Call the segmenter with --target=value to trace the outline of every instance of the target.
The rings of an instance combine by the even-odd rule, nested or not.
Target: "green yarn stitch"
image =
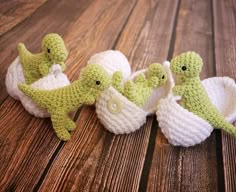
[[[54,33],[51,33],[46,35],[43,39],[41,44],[42,52],[37,54],[33,54],[27,50],[27,49],[23,43],[19,43],[17,46],[18,51],[21,64],[22,64],[25,80],[27,84],[31,84],[36,81],[42,77],[47,75],[52,64],[57,63],[55,64],[59,64],[62,66],[62,70],[64,71],[66,67],[64,63],[65,60],[67,59],[68,53],[63,40],[59,35]]]
[[[60,88],[52,90],[41,90],[33,88],[30,86],[25,84],[21,84],[18,86],[20,90],[30,97],[35,102],[41,107],[47,109],[51,116],[51,120],[55,131],[57,135],[60,139],[65,141],[70,139],[70,135],[68,131],[72,131],[76,128],[76,124],[69,118],[67,114],[77,108],[83,104],[93,104],[100,92],[101,92],[110,86],[111,79],[107,72],[100,66],[95,64],[91,64],[82,69],[79,80],[78,80],[67,86]]]
[[[213,127],[217,128],[221,128],[232,135],[236,136],[236,127],[227,122],[217,109],[212,103],[205,90],[201,82],[199,75],[202,69],[203,63],[202,58],[197,53],[193,52],[187,52],[179,55],[172,59],[171,64],[171,71],[177,75],[178,83],[173,89],[174,94],[177,95],[182,96],[181,104],[183,107],[209,122]]]
[[[166,82],[167,78],[167,74],[165,70],[161,64],[157,63],[154,63],[149,66],[148,71],[148,78],[143,74],[138,75],[135,80],[135,81],[130,80],[125,83],[123,87],[122,84],[122,74],[123,73],[119,72],[114,73],[113,77],[112,86],[115,88],[132,102],[139,106],[139,107],[143,107],[147,100],[150,96],[154,88],[161,86]]]

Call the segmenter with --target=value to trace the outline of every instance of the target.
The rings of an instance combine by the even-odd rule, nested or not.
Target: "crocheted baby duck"
[[[53,127],[57,135],[60,139],[65,141],[70,139],[70,135],[68,131],[72,131],[76,128],[76,124],[69,118],[67,114],[77,108],[83,104],[93,104],[100,92],[101,92],[110,86],[111,79],[107,72],[100,66],[95,64],[90,64],[81,70],[80,79],[67,86],[60,88],[52,90],[41,90],[33,88],[31,86],[24,84],[20,84],[18,88],[30,97],[41,107],[46,109],[50,114]]]
[[[117,72],[114,74],[112,84],[114,88],[115,88],[126,97],[135,104],[140,107],[143,107],[144,105],[147,101],[151,94],[153,89],[161,86],[165,83],[167,79],[167,75],[166,71],[162,65],[158,63],[154,63],[148,66],[147,79],[144,73],[143,73],[137,76],[134,81],[130,80],[126,82],[122,87],[121,83],[122,79],[122,74],[121,72]]]
[[[236,128],[232,124],[228,123],[222,115],[212,103],[208,96],[208,95],[201,82],[199,75],[202,69],[203,63],[202,58],[197,53],[193,52],[186,52],[179,55],[172,59],[171,64],[171,70],[176,76],[177,74],[178,83],[173,89],[173,93],[182,97],[181,101],[181,105],[186,109],[191,112],[204,119],[214,127],[217,128],[221,128],[232,135],[236,136]]]
[[[22,64],[24,76],[25,80],[27,84],[31,84],[42,77],[48,74],[49,72],[50,67],[55,63],[56,64],[60,64],[63,70],[65,70],[66,66],[65,67],[64,61],[67,59],[68,53],[63,40],[59,35],[54,33],[51,33],[46,35],[43,39],[41,44],[42,52],[37,54],[33,54],[29,51],[27,49],[23,43],[19,43],[17,46],[18,54],[19,52],[20,63]]]

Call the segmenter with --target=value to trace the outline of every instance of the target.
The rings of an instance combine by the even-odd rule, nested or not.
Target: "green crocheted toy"
[[[236,136],[236,127],[227,122],[217,109],[212,103],[207,94],[201,82],[199,75],[202,69],[203,63],[202,59],[197,53],[193,52],[187,52],[179,55],[172,59],[171,64],[171,71],[177,75],[178,83],[173,89],[173,93],[176,95],[182,96],[181,103],[183,107],[209,122],[213,127],[217,128],[221,128],[232,135]]]
[[[30,86],[25,84],[21,84],[18,86],[20,90],[30,97],[41,107],[47,109],[51,116],[51,120],[55,131],[57,135],[60,139],[65,141],[70,139],[70,135],[68,131],[72,131],[76,128],[76,124],[69,118],[67,114],[77,108],[83,104],[93,104],[98,94],[110,86],[111,82],[111,79],[107,72],[100,66],[95,64],[91,64],[82,69],[80,79],[67,86],[58,89],[52,90],[41,90],[33,88]]]
[[[24,44],[20,42],[17,46],[18,51],[21,64],[22,64],[25,80],[27,84],[31,84],[42,77],[47,75],[52,64],[59,64],[62,66],[62,70],[64,71],[66,67],[64,63],[65,60],[67,59],[68,53],[63,40],[59,35],[54,33],[51,33],[46,35],[43,39],[41,44],[42,52],[37,54],[33,54],[27,50]]]
[[[130,80],[125,83],[123,87],[122,84],[122,74],[121,72],[117,72],[113,75],[112,86],[115,88],[132,102],[141,107],[143,107],[147,100],[150,96],[152,92],[153,89],[163,85],[166,82],[167,78],[167,74],[165,70],[161,64],[157,63],[154,63],[149,66],[147,75],[149,76],[147,77],[143,74],[138,75],[135,80],[135,81]]]

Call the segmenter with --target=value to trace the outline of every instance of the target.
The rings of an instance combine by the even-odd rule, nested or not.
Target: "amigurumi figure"
[[[203,63],[202,58],[197,53],[193,52],[187,52],[179,55],[172,59],[171,64],[171,71],[177,76],[178,80],[178,84],[173,89],[174,94],[177,95],[182,96],[181,103],[182,106],[189,111],[204,119],[214,127],[217,128],[221,128],[232,135],[236,136],[236,128],[232,124],[228,123],[222,115],[212,103],[208,96],[208,95],[201,82],[199,75],[202,69]]]
[[[140,107],[143,107],[146,102],[151,94],[153,89],[162,86],[166,82],[167,78],[167,74],[164,68],[161,64],[157,63],[150,64],[147,73],[147,79],[144,73],[138,75],[134,81],[130,80],[125,83],[123,87],[121,84],[122,78],[122,73],[120,72],[116,72],[113,76],[112,86],[115,88],[131,101]]]
[[[23,43],[19,43],[17,46],[18,51],[21,64],[22,64],[23,71],[26,83],[31,84],[42,77],[47,75],[52,64],[60,64],[62,68],[64,71],[66,67],[64,63],[67,58],[68,54],[68,52],[66,48],[63,40],[59,35],[54,33],[51,33],[46,35],[43,39],[41,44],[42,52],[37,54],[33,54],[29,51],[27,49]]]
[[[95,64],[91,64],[83,68],[81,72],[80,78],[76,81],[69,85],[64,87],[52,90],[41,90],[33,88],[30,85],[22,84],[19,85],[19,89],[27,95],[35,102],[41,107],[46,109],[50,114],[53,127],[57,135],[60,139],[65,141],[70,139],[69,131],[76,129],[76,124],[68,117],[68,113],[74,110],[79,107],[83,104],[93,104],[100,93],[104,90],[110,86],[111,80],[110,76],[107,73],[101,66]]]

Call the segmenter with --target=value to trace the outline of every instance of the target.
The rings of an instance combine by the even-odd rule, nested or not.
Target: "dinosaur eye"
[[[96,81],[96,85],[100,85],[100,81]]]
[[[47,52],[50,53],[50,49],[47,49]]]
[[[187,68],[186,66],[182,66],[182,70],[184,71],[188,69]]]
[[[165,75],[163,75],[162,78],[163,80],[165,77]]]

